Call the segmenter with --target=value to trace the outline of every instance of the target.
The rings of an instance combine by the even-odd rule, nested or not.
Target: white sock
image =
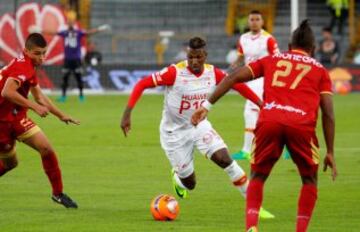
[[[181,180],[175,172],[173,177],[175,181],[181,188],[185,189],[189,190],[188,189],[181,181]]]
[[[233,161],[229,166],[224,169],[225,172],[227,173],[234,185],[240,192],[243,196],[245,199],[246,197],[246,192],[249,181],[248,181],[245,173],[243,169],[238,165],[236,161]]]
[[[244,142],[243,146],[242,151],[249,153],[251,153],[252,143],[252,142],[254,138],[254,134],[253,132],[245,131],[244,138]]]

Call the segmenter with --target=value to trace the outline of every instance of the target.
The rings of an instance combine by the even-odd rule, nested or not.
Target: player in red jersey
[[[0,177],[17,166],[18,162],[16,155],[15,146],[16,140],[23,142],[40,153],[44,170],[52,186],[52,200],[69,208],[78,208],[77,204],[68,196],[63,191],[63,187],[61,173],[57,158],[54,150],[45,134],[41,130],[31,119],[27,117],[27,110],[30,109],[40,116],[45,117],[50,113],[54,115],[67,124],[70,123],[79,124],[79,121],[73,119],[65,114],[56,107],[47,96],[43,94],[39,85],[35,72],[36,67],[43,63],[47,47],[46,41],[42,35],[38,33],[32,33],[27,37],[23,54],[19,57],[13,60],[0,71],[0,132]],[[36,101],[34,102],[28,99],[29,90]]]
[[[284,147],[286,145],[296,166],[297,165],[303,184],[299,195],[296,232],[306,232],[317,198],[317,177],[318,165],[320,161],[318,141],[315,132],[318,108],[320,107],[322,112],[322,125],[326,144],[327,152],[324,162],[324,172],[328,167],[332,168],[332,177],[335,181],[337,171],[334,156],[334,118],[330,77],[325,68],[312,57],[315,46],[315,38],[312,30],[305,19],[293,34],[289,52],[281,53],[267,56],[248,65],[237,69],[220,83],[216,90],[203,105],[192,117],[192,123],[196,125],[206,116],[211,106],[237,82],[242,82],[263,76],[265,80],[264,91],[264,104],[255,130],[254,149],[251,161],[251,178],[248,191],[246,214],[246,228],[250,231],[257,231],[259,206],[262,204],[264,183],[270,173],[273,166],[279,158]]]

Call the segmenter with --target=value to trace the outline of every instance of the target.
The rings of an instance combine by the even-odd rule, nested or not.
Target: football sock
[[[246,198],[246,193],[248,185],[248,180],[246,175],[243,169],[238,165],[236,161],[233,161],[229,166],[224,169],[224,170],[228,175],[236,188],[239,190],[242,195]]]
[[[246,229],[249,229],[254,226],[257,227],[258,223],[259,215],[259,210],[262,203],[263,197],[263,192],[264,182],[260,180],[256,179],[251,179],[247,190],[246,209]]]
[[[296,228],[296,232],[304,232],[306,231],[314,209],[317,198],[317,188],[315,185],[311,184],[304,184],[302,187],[299,198],[298,204],[297,223]]]
[[[182,182],[176,173],[174,171],[174,179],[177,185],[184,189],[188,190],[188,189]]]
[[[51,184],[52,188],[53,195],[58,195],[63,192],[63,187],[61,173],[56,155],[55,154],[55,153],[50,152],[46,154],[42,154],[41,159],[42,157],[42,162],[43,168]]]
[[[251,129],[246,129],[245,131],[244,138],[244,142],[243,146],[242,151],[249,153],[251,152],[252,143],[254,136],[253,130]]]
[[[4,165],[3,163],[4,162],[0,160],[0,176],[4,175],[7,171],[7,170]]]

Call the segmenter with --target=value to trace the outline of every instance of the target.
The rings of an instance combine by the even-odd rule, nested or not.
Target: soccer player
[[[43,33],[53,35],[57,35],[63,38],[64,44],[64,59],[63,74],[64,72],[62,87],[62,96],[57,100],[60,102],[65,102],[67,98],[66,94],[67,86],[68,88],[69,76],[72,74],[74,74],[77,84],[79,91],[79,99],[82,103],[85,99],[83,93],[82,69],[81,54],[81,41],[84,36],[92,35],[93,34],[110,29],[109,25],[102,25],[97,28],[94,28],[86,31],[75,28],[76,18],[75,13],[71,12],[68,16],[68,29],[57,32],[44,31]]]
[[[172,65],[139,81],[134,88],[129,99],[128,104],[123,114],[121,127],[126,137],[131,129],[131,113],[137,101],[141,96],[143,91],[148,88],[153,88],[157,86],[165,86],[165,97],[163,113],[160,128],[160,137],[161,145],[165,152],[173,168],[172,176],[175,191],[179,197],[185,198],[190,190],[194,189],[196,183],[193,160],[193,152],[195,147],[206,157],[214,162],[226,172],[234,185],[241,193],[245,198],[248,180],[245,173],[241,167],[234,161],[230,158],[227,147],[222,139],[219,135],[212,127],[209,121],[205,120],[195,128],[191,123],[190,118],[195,109],[199,108],[218,83],[225,77],[225,73],[212,65],[205,64],[207,56],[206,47],[206,42],[201,38],[195,37],[190,40],[188,45],[187,60],[181,62],[175,65]],[[233,86],[236,91],[260,105],[261,103],[260,99],[244,84],[237,84]],[[260,214],[261,217],[271,218],[274,216],[263,209]]]
[[[192,123],[196,125],[207,116],[209,108],[236,83],[246,81],[264,76],[265,81],[264,90],[264,105],[260,112],[260,116],[255,130],[254,147],[251,160],[251,178],[248,190],[246,212],[246,228],[250,231],[257,231],[259,207],[262,203],[264,184],[274,165],[278,160],[285,145],[289,151],[292,159],[297,166],[302,180],[302,184],[298,204],[296,232],[306,232],[317,198],[317,173],[320,160],[318,141],[315,132],[318,110],[320,106],[322,113],[322,125],[326,144],[327,152],[324,162],[324,172],[328,167],[332,168],[332,179],[336,180],[337,172],[334,156],[334,118],[331,86],[331,82],[327,70],[312,57],[315,47],[315,39],[312,29],[305,19],[298,28],[293,32],[291,40],[290,51],[267,56],[251,63],[244,67],[238,68],[220,83],[215,91],[192,116]]]
[[[277,43],[274,37],[269,33],[262,29],[264,21],[260,12],[256,10],[252,10],[248,16],[248,26],[250,31],[240,36],[237,47],[238,51],[238,59],[230,68],[235,68],[244,63],[246,64],[270,54],[274,54],[279,52]],[[254,130],[259,114],[259,107],[251,101],[246,100],[244,111],[245,130],[243,148],[238,152],[232,155],[232,158],[237,159],[250,159],[250,155],[251,147],[254,136]],[[246,83],[251,90],[256,93],[259,98],[263,99],[263,88],[264,82],[263,78],[258,78],[258,79],[250,81]]]
[[[27,37],[23,54],[19,57],[13,60],[0,71],[0,132],[0,177],[17,166],[18,162],[15,149],[16,140],[20,141],[39,152],[41,157],[43,168],[51,184],[52,190],[52,200],[68,208],[78,208],[77,204],[68,196],[63,191],[63,186],[61,172],[55,152],[44,132],[26,115],[29,108],[41,117],[45,117],[50,113],[54,115],[67,124],[71,123],[79,125],[78,121],[65,114],[54,105],[48,97],[43,94],[40,87],[35,73],[37,67],[43,63],[47,47],[46,41],[42,35],[38,33],[32,33]],[[35,102],[28,99],[29,90],[36,101]]]

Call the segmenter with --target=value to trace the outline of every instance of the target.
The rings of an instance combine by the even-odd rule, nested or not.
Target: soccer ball
[[[177,201],[173,196],[165,194],[161,194],[161,195],[156,196],[151,202],[150,210],[154,219],[160,221],[168,221],[175,220],[179,212],[179,205]]]

